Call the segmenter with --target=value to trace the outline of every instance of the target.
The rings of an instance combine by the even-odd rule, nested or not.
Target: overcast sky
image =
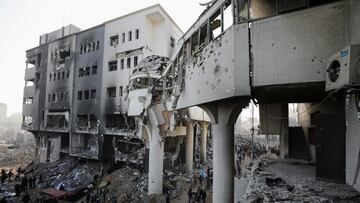
[[[184,32],[193,24],[204,9],[198,2],[206,2],[209,0],[103,0],[60,0],[0,0],[0,24],[1,28],[0,35],[0,103],[7,103],[8,107],[8,115],[12,113],[22,111],[22,99],[24,83],[25,55],[25,50],[32,48],[38,45],[40,35],[46,33],[50,32],[70,23],[76,25],[82,29],[86,29],[102,23],[106,21],[126,14],[155,4],[160,3]]]

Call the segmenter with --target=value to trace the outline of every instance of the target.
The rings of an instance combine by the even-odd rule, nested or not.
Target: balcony
[[[35,80],[36,67],[35,66],[25,69],[25,81],[31,81]]]
[[[33,113],[34,105],[32,104],[23,104],[22,113],[22,115],[31,116]]]
[[[35,87],[33,86],[26,86],[28,87],[24,87],[24,92],[23,96],[24,98],[29,97],[34,97],[35,93]]]

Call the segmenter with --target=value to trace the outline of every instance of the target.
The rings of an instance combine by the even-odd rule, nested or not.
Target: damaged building
[[[163,172],[166,167],[176,164],[184,164],[188,173],[192,174],[194,167],[194,143],[200,134],[200,155],[202,162],[206,161],[208,129],[211,131],[213,151],[213,202],[234,202],[234,125],[239,115],[250,101],[259,106],[260,128],[266,135],[280,134],[280,158],[312,160],[316,166],[316,179],[345,183],[360,191],[359,175],[360,165],[359,137],[360,35],[360,2],[353,0],[292,0],[214,0],[206,4],[206,9],[184,35],[160,5],[156,5],[112,20],[82,32],[71,25],[41,38],[40,46],[27,51],[26,86],[24,90],[23,129],[34,132],[37,140],[38,155],[43,162],[56,160],[65,155],[114,162],[120,164],[144,166],[149,178],[148,193],[162,194]],[[288,104],[297,103],[299,126],[289,126]]]
[[[82,31],[73,25],[66,26],[53,32],[40,36],[40,43],[38,47],[28,50],[26,63],[22,128],[35,134],[37,145],[37,155],[41,162],[55,161],[62,157],[67,155],[97,160],[116,161],[124,160],[123,152],[134,147],[143,149],[144,144],[141,137],[137,133],[137,128],[134,118],[127,116],[129,78],[130,74],[141,60],[150,55],[160,55],[170,57],[175,47],[176,42],[183,34],[176,24],[160,5],[155,5],[106,22],[102,24]]]

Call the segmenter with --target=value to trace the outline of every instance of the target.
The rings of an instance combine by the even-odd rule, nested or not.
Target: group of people
[[[192,184],[189,189],[188,192],[189,203],[205,203],[207,194],[206,192],[206,188],[211,186],[212,174],[210,168],[207,168],[206,172],[204,168],[201,169],[200,170],[198,176],[194,175],[193,178]],[[197,190],[194,191],[194,188],[195,190],[197,186]]]
[[[194,193],[192,186],[189,188],[188,195],[189,199],[189,203],[205,203],[206,201],[206,192],[204,188],[202,187],[198,187],[198,188]]]
[[[5,173],[7,172],[3,169],[1,169],[1,173],[0,177],[2,186],[7,178],[9,182],[11,182],[11,178],[14,174],[10,169],[8,173]]]
[[[22,192],[24,193],[23,198],[22,198],[25,203],[30,201],[30,196],[28,192],[29,189],[33,189],[36,188],[37,184],[43,183],[42,182],[42,174],[38,177],[34,176],[35,175],[29,176],[25,175],[25,173],[23,177],[20,176],[23,171],[22,170],[20,166],[17,170],[16,176],[15,176],[14,180],[20,180],[20,183],[15,183],[14,185],[15,195],[19,197]],[[7,173],[4,169],[1,169],[0,176],[2,186],[5,182],[7,178],[10,184],[11,178],[15,175],[11,170]],[[0,199],[0,203],[6,203],[6,197],[2,197],[4,198]]]
[[[37,183],[40,183],[42,182],[42,177],[40,174],[39,179],[35,176],[32,176],[28,178],[27,176],[22,177],[21,182],[21,184],[16,184],[15,187],[15,192],[17,195],[21,192],[25,192],[30,189],[34,189],[36,187]],[[36,181],[38,180],[38,182]]]

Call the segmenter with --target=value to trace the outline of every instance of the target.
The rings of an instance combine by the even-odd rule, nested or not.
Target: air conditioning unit
[[[360,85],[360,45],[351,45],[337,53],[328,60],[326,74],[326,91],[329,91],[341,88],[345,86],[353,86]]]

